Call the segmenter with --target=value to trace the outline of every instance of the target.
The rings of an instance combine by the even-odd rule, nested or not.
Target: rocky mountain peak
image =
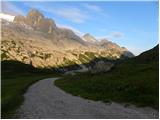
[[[88,42],[96,42],[97,41],[93,36],[88,33],[86,33],[83,37],[84,40]]]
[[[100,43],[104,44],[102,43],[106,43],[110,42],[110,41],[106,39],[102,39],[101,38]]]
[[[15,23],[19,24],[28,25],[34,29],[40,31],[47,33],[51,33],[55,30],[57,29],[55,22],[51,19],[45,18],[42,13],[41,13],[37,10],[36,9],[32,9],[32,11],[31,9],[26,17],[19,15],[20,16],[15,16],[14,21]]]
[[[31,9],[26,17],[26,21],[29,25],[33,25],[37,24],[40,20],[44,19],[44,18],[43,14],[38,11],[39,10],[32,9],[32,11]]]
[[[43,14],[39,12],[39,11],[35,9],[31,9],[28,13],[27,17],[43,17],[44,18]]]

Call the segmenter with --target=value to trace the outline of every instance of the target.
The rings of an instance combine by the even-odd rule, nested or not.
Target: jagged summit
[[[31,9],[28,13],[27,17],[36,18],[40,18],[38,17],[44,18],[44,15],[42,13],[35,9]]]
[[[54,29],[55,30],[57,28],[55,23],[52,19],[46,18],[44,17],[42,13],[41,13],[37,10],[36,9],[32,9],[32,11],[31,9],[26,17],[25,17],[21,15],[15,16],[14,21],[15,23],[19,24],[23,24],[31,26],[33,29],[38,30],[43,32],[52,33]]]
[[[110,42],[108,39],[104,38],[99,40],[101,44],[102,43],[103,45],[103,43],[107,43]]]

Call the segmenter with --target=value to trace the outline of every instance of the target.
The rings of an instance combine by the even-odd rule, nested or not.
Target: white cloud
[[[100,7],[96,5],[90,4],[85,3],[84,6],[86,8],[91,11],[100,12],[104,11],[100,8]]]
[[[1,6],[1,12],[12,15],[23,15],[24,14],[23,10],[22,10],[19,8],[15,6],[15,5],[8,1],[5,1],[1,2],[1,4],[2,8]]]
[[[77,23],[81,23],[85,22],[86,18],[87,20],[87,15],[81,11],[81,10],[77,8],[72,8],[68,7],[66,8],[65,8],[54,10],[52,12],[67,19]]]
[[[109,35],[115,38],[120,38],[124,37],[124,34],[120,32],[113,32]]]
[[[70,29],[74,32],[79,36],[83,36],[81,35],[85,34],[75,28],[71,26],[61,24],[57,23],[55,24],[60,28],[65,28]]]
[[[0,19],[4,19],[8,21],[13,22],[15,16],[10,15],[2,13],[0,13]]]
[[[106,18],[111,17],[105,12],[104,12],[103,8],[99,6],[94,4],[95,3],[85,3],[84,2],[83,7],[91,13],[98,14],[100,16],[102,16],[102,18]]]
[[[125,37],[124,36],[124,34],[120,32],[112,32],[104,36],[99,36],[96,38],[101,39],[108,39],[113,40],[117,38],[117,39]],[[103,30],[103,29],[102,28],[102,30]],[[104,28],[104,30],[105,30],[105,29]]]
[[[65,6],[61,7],[51,6],[47,5],[49,6],[42,4],[37,4],[33,2],[34,3],[25,3],[25,5],[29,6],[29,7],[38,9],[49,13],[57,15],[73,22],[78,23],[83,23],[87,20],[85,19],[88,19],[88,15],[82,10],[78,8],[71,6]]]

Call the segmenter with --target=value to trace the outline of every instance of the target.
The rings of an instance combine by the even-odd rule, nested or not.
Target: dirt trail
[[[64,76],[65,75],[69,75],[67,74],[75,75],[77,73],[75,72],[80,72],[80,73],[89,71],[88,70],[88,68],[84,65],[80,64],[82,65],[78,65],[82,68],[78,70],[73,70],[65,72]]]
[[[66,93],[54,85],[54,81],[59,78],[49,78],[40,81],[32,85],[24,95],[25,99],[24,103],[21,106],[17,111],[17,116],[20,118],[30,118],[34,119],[39,118],[80,118],[93,118],[144,118],[158,118],[158,111],[156,111],[150,108],[145,108],[127,107],[127,108],[119,104],[115,103],[108,105],[104,103],[84,99],[80,97],[73,96],[67,93]]]

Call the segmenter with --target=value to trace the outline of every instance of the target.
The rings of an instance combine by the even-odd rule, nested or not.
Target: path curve
[[[89,71],[88,70],[88,68],[84,65],[82,64],[78,65],[82,68],[78,70],[72,70],[65,72],[65,75],[72,74],[70,75],[75,75],[77,71],[78,72],[80,72],[80,73]]]
[[[90,119],[97,118],[158,118],[158,111],[156,111],[150,108],[142,108],[128,107],[126,108],[119,104],[115,103],[108,105],[104,103],[84,99],[79,97],[73,96],[67,93],[66,93],[54,85],[54,81],[59,78],[50,78],[39,81],[31,86],[24,95],[25,99],[24,103],[21,106],[17,111],[17,116],[20,118],[30,118],[34,119],[43,118],[52,118],[50,119],[59,118],[82,118],[80,119],[87,118],[92,118]]]

